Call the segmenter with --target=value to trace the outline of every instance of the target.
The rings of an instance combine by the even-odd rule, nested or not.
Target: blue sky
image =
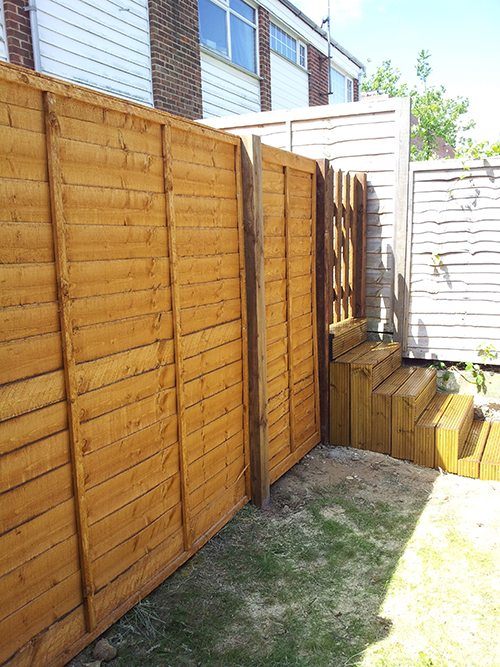
[[[330,0],[332,21],[331,36],[366,65],[368,75],[384,60],[390,60],[402,73],[401,81],[412,85],[416,83],[415,66],[418,53],[424,48],[432,54],[430,61],[433,70],[428,85],[443,85],[450,97],[462,96],[470,99],[470,116],[476,120],[476,130],[470,133],[477,140],[500,141],[500,0]],[[327,13],[327,0],[291,0],[297,7],[318,24]]]

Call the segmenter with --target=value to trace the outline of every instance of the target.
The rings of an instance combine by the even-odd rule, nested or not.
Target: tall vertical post
[[[329,441],[329,420],[330,416],[329,395],[329,328],[333,321],[333,216],[334,212],[333,187],[333,170],[328,159],[317,160],[316,233],[316,284],[317,306],[318,362],[321,426],[321,442],[327,445]]]
[[[73,344],[73,328],[69,287],[70,283],[68,267],[64,213],[62,171],[60,159],[60,128],[57,112],[56,96],[52,93],[44,92],[45,125],[49,183],[51,202],[51,209],[58,296],[59,304],[65,380],[68,411],[68,426],[71,456],[71,463],[77,524],[81,574],[86,624],[88,632],[92,632],[97,624],[94,596],[95,591],[92,564],[90,553],[90,546],[84,464],[83,459],[83,445],[81,434],[76,375],[76,365]]]
[[[184,551],[189,551],[192,546],[191,517],[190,506],[189,471],[186,442],[187,437],[186,426],[186,411],[183,372],[184,353],[181,326],[180,290],[178,275],[177,234],[175,211],[173,174],[172,139],[171,124],[167,122],[162,128],[162,149],[163,153],[167,232],[172,302],[176,387],[179,450],[184,546]]]
[[[249,411],[250,464],[251,472],[251,490],[252,502],[261,509],[269,503],[270,495],[269,461],[268,406],[267,377],[267,349],[265,295],[264,250],[264,224],[262,190],[262,169],[261,138],[256,136],[241,136],[243,198],[248,325]]]

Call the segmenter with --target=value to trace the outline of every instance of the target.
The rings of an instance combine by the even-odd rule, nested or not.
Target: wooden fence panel
[[[164,114],[121,102],[6,65],[0,72],[0,192],[1,212],[0,467],[0,637],[0,665],[62,665],[187,559],[249,499],[247,352],[240,147],[239,139]]]
[[[262,144],[262,168],[264,228],[264,260],[266,307],[267,364],[270,478],[271,484],[320,441],[320,408],[318,369],[315,268],[316,196],[316,164],[312,161]]]

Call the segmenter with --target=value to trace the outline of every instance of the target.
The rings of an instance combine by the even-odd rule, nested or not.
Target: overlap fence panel
[[[62,665],[190,556],[249,499],[247,344],[239,138],[7,66],[0,73],[1,324],[0,362],[0,637],[0,665]]]
[[[320,441],[320,426],[315,276],[316,162],[262,144],[262,186],[267,360],[267,374],[270,478],[271,484]]]

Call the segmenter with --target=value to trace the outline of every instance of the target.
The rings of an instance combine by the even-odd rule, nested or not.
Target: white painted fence
[[[405,354],[410,357],[458,361],[481,361],[476,350],[485,343],[493,344],[500,355],[500,158],[467,161],[447,160],[412,163],[410,170],[409,245],[408,261],[409,299],[407,314],[408,329]],[[499,358],[490,363],[500,364]]]
[[[403,335],[402,327],[404,315],[404,278],[406,263],[406,228],[410,114],[410,104],[407,98],[379,100],[375,99],[353,103],[270,112],[206,120],[202,122],[239,134],[250,133],[260,135],[264,143],[316,159],[331,158],[334,169],[356,172],[367,172],[368,187],[367,264],[367,302],[368,330],[372,332],[394,334],[397,340],[401,340]]]

